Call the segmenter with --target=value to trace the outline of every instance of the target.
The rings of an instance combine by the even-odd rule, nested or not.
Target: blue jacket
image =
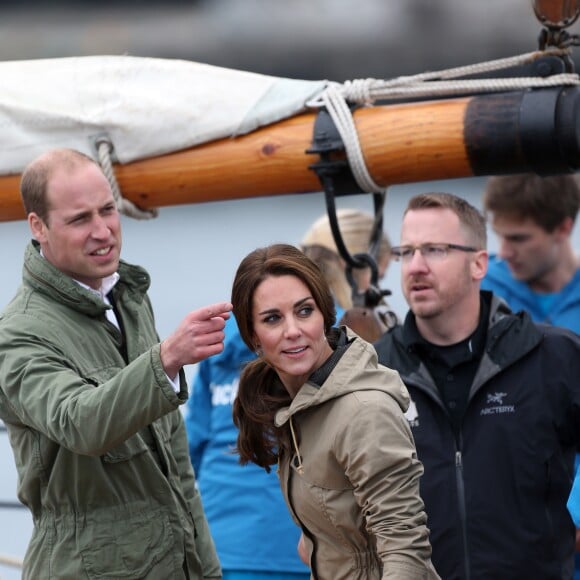
[[[309,572],[300,561],[296,551],[301,530],[292,522],[282,495],[278,478],[274,470],[269,473],[254,464],[241,466],[234,451],[238,432],[232,420],[232,404],[237,393],[239,374],[243,364],[255,356],[242,341],[234,317],[227,320],[224,351],[219,355],[202,361],[199,365],[188,404],[186,421],[191,459],[195,470],[205,512],[223,570],[236,570],[282,572]]]
[[[480,287],[484,290],[489,290],[506,301],[512,311],[526,310],[535,322],[540,322],[568,328],[580,334],[580,270],[578,270],[570,282],[557,294],[547,315],[544,314],[538,295],[524,282],[514,279],[506,262],[495,255],[491,255],[487,274]]]

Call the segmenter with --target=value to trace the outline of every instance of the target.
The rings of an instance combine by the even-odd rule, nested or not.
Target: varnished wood
[[[569,87],[482,95],[466,97],[385,105],[358,109],[353,116],[366,164],[375,182],[384,187],[396,184],[504,173],[531,171],[543,174],[577,171],[580,165],[580,87]],[[317,154],[306,153],[312,143],[316,114],[307,112],[239,137],[212,142],[179,152],[114,167],[122,194],[142,208],[147,208],[320,191],[321,187],[317,176],[309,166],[320,160]],[[0,222],[24,218],[18,191],[19,176],[0,177]]]
[[[312,141],[315,113],[309,113],[296,116],[237,138],[225,139],[175,153],[115,167],[117,179],[124,196],[143,208],[157,207],[233,199],[320,191],[321,187],[316,175],[309,167],[318,157],[306,152]],[[462,135],[464,113],[469,99],[450,100],[372,107],[356,111],[354,117],[367,165],[375,180],[382,185],[471,175]],[[18,191],[19,176],[0,177],[0,222],[24,218]]]
[[[0,176],[0,221],[7,221],[25,219],[24,211],[21,202],[19,191],[20,175]]]

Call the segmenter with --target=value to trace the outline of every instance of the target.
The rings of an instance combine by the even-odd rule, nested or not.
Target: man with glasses
[[[488,266],[485,220],[479,211],[462,199],[442,192],[412,197],[405,212],[401,232],[401,245],[392,249],[393,257],[400,262],[403,292],[410,308],[403,324],[389,331],[375,344],[380,362],[399,371],[412,398],[407,414],[425,470],[420,486],[429,519],[434,564],[441,577],[447,580],[461,579],[572,578],[575,529],[565,505],[570,491],[576,445],[580,442],[580,337],[567,330],[533,323],[526,313],[513,314],[502,300],[479,288]]]

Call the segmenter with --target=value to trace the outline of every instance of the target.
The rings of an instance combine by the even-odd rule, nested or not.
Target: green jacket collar
[[[23,282],[35,290],[80,312],[93,316],[98,316],[109,308],[98,296],[82,287],[70,277],[64,274],[40,255],[40,244],[32,239],[25,251],[23,274]],[[120,280],[113,292],[129,292],[133,295],[133,299],[139,302],[143,300],[150,285],[150,278],[147,272],[141,267],[129,264],[120,260],[119,269]]]

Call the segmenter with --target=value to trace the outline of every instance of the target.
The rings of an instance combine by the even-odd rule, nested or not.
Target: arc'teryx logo
[[[487,396],[487,402],[488,404],[495,403],[502,405],[503,401],[503,398],[507,396],[507,394],[505,393],[501,393],[497,392],[495,393],[488,393]]]
[[[507,393],[502,392],[486,393],[486,406],[480,410],[480,415],[491,415],[509,413],[515,413],[515,405],[504,404],[504,399],[508,397]]]

